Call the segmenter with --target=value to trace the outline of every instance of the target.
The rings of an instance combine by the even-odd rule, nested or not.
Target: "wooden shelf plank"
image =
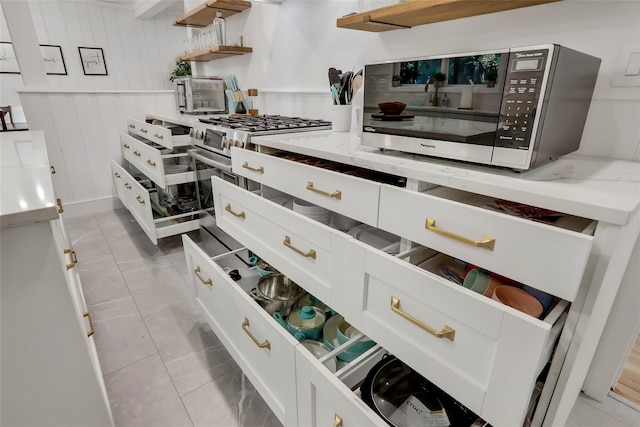
[[[205,61],[219,59],[231,56],[243,55],[252,52],[252,48],[248,47],[234,46],[222,46],[218,47],[201,50],[177,57],[176,61]]]
[[[206,27],[212,23],[218,10],[222,11],[222,16],[226,18],[232,15],[243,11],[251,7],[251,2],[243,0],[209,0],[190,11],[176,20],[173,25],[178,26]]]
[[[337,27],[375,32],[385,31],[450,20],[520,8],[555,2],[561,0],[520,0],[516,1],[506,0],[414,0],[346,16],[337,19]]]

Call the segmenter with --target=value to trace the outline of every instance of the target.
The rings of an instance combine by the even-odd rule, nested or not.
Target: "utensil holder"
[[[352,110],[352,105],[332,105],[332,130],[335,132],[349,132],[351,128]]]

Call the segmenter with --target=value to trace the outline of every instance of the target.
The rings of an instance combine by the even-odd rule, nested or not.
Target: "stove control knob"
[[[192,138],[196,137],[195,136],[195,130],[192,128],[190,128],[189,132],[189,136]]]
[[[225,136],[223,136],[221,140],[221,144],[223,149],[229,147],[229,139]]]
[[[202,130],[196,130],[196,139],[203,139],[204,134]]]
[[[235,146],[237,147],[244,148],[244,143],[242,141],[238,140],[235,141]]]

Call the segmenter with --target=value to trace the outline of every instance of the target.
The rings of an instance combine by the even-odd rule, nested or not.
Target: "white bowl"
[[[327,346],[317,341],[309,340],[304,340],[300,343],[306,348],[317,358],[319,359],[331,351]],[[333,373],[335,373],[337,368],[337,362],[335,357],[331,357],[322,363]]]

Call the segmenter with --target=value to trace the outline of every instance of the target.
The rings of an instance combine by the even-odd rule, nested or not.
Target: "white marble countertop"
[[[406,153],[388,151],[383,152],[376,148],[360,145],[360,138],[354,133],[334,133],[330,131],[315,131],[255,137],[251,140],[255,144],[326,159],[471,192],[559,211],[565,213],[620,225],[626,224],[640,209],[640,162],[632,162],[583,156],[574,153],[530,171],[518,173],[511,170],[444,160]]]
[[[43,131],[26,131],[22,132],[6,132],[0,133],[0,222],[1,228],[19,226],[37,222],[47,221],[58,218],[58,212],[44,136]]]

